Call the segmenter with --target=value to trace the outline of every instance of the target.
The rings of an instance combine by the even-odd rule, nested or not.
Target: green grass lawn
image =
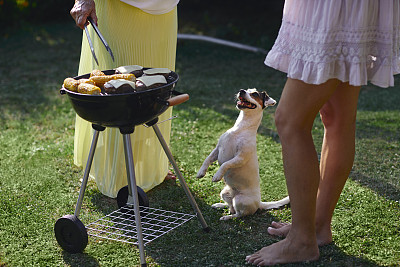
[[[89,243],[83,254],[69,254],[59,247],[54,237],[53,229],[56,219],[67,214],[73,214],[83,172],[73,165],[74,112],[66,96],[59,95],[58,90],[64,78],[77,73],[81,33],[72,23],[34,26],[0,40],[0,266],[137,266],[139,262],[138,249],[134,246],[118,242],[89,238]],[[191,100],[174,108],[174,115],[171,144],[171,150],[207,222],[213,230],[209,233],[203,232],[198,221],[194,219],[168,234],[149,244],[146,248],[147,261],[150,266],[243,266],[245,256],[280,239],[269,236],[266,231],[272,220],[290,221],[291,215],[288,207],[278,210],[257,212],[254,216],[222,222],[218,218],[225,212],[211,209],[211,204],[218,202],[223,183],[212,183],[211,178],[218,166],[214,163],[204,179],[194,178],[204,159],[215,145],[220,134],[233,125],[238,113],[234,106],[234,94],[241,88],[255,87],[266,91],[278,101],[286,76],[264,66],[262,55],[206,43],[191,41],[179,41],[176,71],[181,75],[176,89],[190,94]],[[382,89],[372,86],[365,87],[361,92],[357,124],[357,149],[354,167],[340,199],[333,220],[334,243],[321,248],[320,261],[298,265],[317,266],[398,266],[400,261],[400,93],[397,79],[397,88]],[[275,200],[287,196],[281,158],[281,149],[273,120],[275,108],[267,108],[257,137],[263,201]],[[148,192],[151,207],[182,212],[193,213],[179,182],[168,181]],[[84,223],[88,223],[116,209],[116,201],[100,194],[94,183],[90,182],[86,193],[80,218]],[[316,118],[314,134],[318,151],[323,133],[321,122]]]

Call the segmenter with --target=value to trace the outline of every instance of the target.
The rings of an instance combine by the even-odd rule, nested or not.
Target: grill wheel
[[[86,229],[83,223],[74,215],[65,215],[57,220],[54,227],[55,236],[58,243],[64,250],[73,253],[80,253],[84,250],[88,243],[88,237]]]
[[[124,186],[118,191],[117,198],[117,203],[119,208],[120,208],[124,207],[127,203],[129,194],[128,186]],[[137,185],[138,198],[139,202],[139,206],[149,207],[149,201],[147,196],[143,189],[142,189],[138,186]]]

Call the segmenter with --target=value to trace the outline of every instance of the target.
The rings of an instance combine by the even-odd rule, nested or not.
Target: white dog
[[[257,154],[256,135],[263,116],[263,109],[269,106],[275,105],[276,101],[268,96],[267,92],[259,92],[255,89],[249,89],[245,90],[241,89],[237,95],[237,107],[240,111],[239,115],[234,126],[223,134],[221,136],[216,147],[205,160],[197,174],[198,179],[204,176],[210,164],[218,159],[220,167],[212,179],[214,183],[224,178],[226,185],[219,195],[226,203],[216,203],[211,206],[215,208],[220,208],[229,207],[230,215],[221,217],[220,220],[227,220],[232,218],[245,216],[254,214],[258,209],[269,209],[278,208],[289,203],[289,197],[273,202],[261,202],[260,186],[259,167]]]

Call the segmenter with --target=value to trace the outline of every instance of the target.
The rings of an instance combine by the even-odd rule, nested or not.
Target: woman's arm
[[[88,23],[86,19],[90,16],[93,20],[96,25],[97,25],[97,19],[94,0],[75,0],[75,3],[73,7],[70,12],[71,16],[73,17],[75,21],[77,26],[82,29],[84,29],[84,26]]]

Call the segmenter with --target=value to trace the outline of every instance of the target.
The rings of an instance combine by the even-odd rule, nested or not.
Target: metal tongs
[[[100,39],[111,56],[111,57],[114,62],[114,57],[111,49],[105,39],[102,35],[98,28],[91,17],[87,17],[88,20],[94,29],[96,33]],[[99,65],[94,49],[92,41],[90,37],[90,35],[86,25],[85,26],[85,31],[89,44],[91,51],[92,54],[97,64],[98,65]]]

